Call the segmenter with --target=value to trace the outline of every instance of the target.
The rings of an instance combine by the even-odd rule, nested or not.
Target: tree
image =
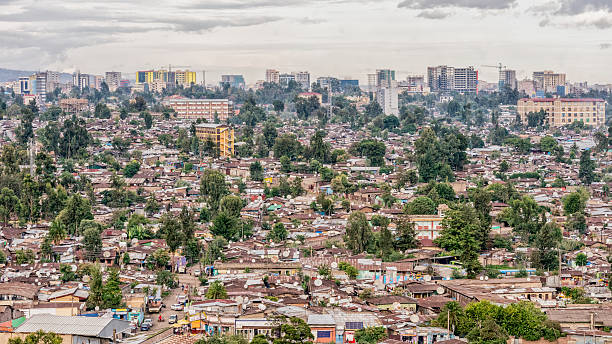
[[[374,237],[370,226],[364,213],[355,210],[349,217],[346,232],[345,240],[349,249],[350,249],[355,253],[360,253],[365,251],[372,243]]]
[[[123,299],[122,291],[120,286],[119,271],[115,268],[111,268],[109,272],[109,276],[102,290],[102,302],[103,308],[120,308],[122,305],[122,297]]]
[[[536,234],[540,229],[543,223],[541,217],[544,211],[542,207],[538,205],[536,201],[531,196],[524,196],[520,199],[515,199],[510,202],[509,207],[505,209],[498,217],[498,220],[504,222],[513,227],[514,233],[521,236],[524,239],[532,242]]]
[[[595,177],[595,172],[596,164],[591,158],[590,150],[586,150],[582,152],[580,157],[579,174],[579,178],[583,184],[588,185],[595,181],[596,175]]]
[[[579,212],[583,212],[586,206],[586,202],[588,199],[588,191],[584,190],[571,193],[562,199],[564,211],[565,215],[568,216]]]
[[[207,299],[226,299],[227,297],[227,292],[222,282],[220,281],[216,281],[211,284],[210,285],[205,295]]]
[[[586,266],[588,262],[588,259],[586,254],[582,252],[580,252],[576,257],[575,262],[577,266]]]
[[[161,269],[157,271],[156,276],[156,283],[170,289],[174,288],[176,285],[175,277],[174,274],[170,271],[163,269]]]
[[[441,235],[435,241],[440,247],[448,251],[458,252],[463,266],[467,272],[469,278],[473,278],[481,269],[478,257],[480,249],[483,245],[482,240],[484,230],[477,212],[475,208],[468,204],[460,204],[452,207],[447,211],[444,218],[441,223],[442,229]]]
[[[386,150],[386,146],[383,142],[371,139],[365,139],[352,145],[349,151],[354,155],[367,157],[370,162],[371,166],[384,166],[384,157]]]
[[[278,338],[274,339],[273,344],[312,344],[314,337],[310,328],[307,323],[303,320],[299,318],[295,317],[291,317],[288,322],[283,322],[279,327],[279,334]]]
[[[184,241],[184,235],[181,224],[176,218],[167,214],[162,217],[162,223],[160,228],[158,231],[158,235],[164,239],[172,252],[176,251]]]
[[[230,215],[225,212],[220,212],[213,220],[213,225],[210,230],[213,235],[217,236],[221,236],[229,241],[237,238],[238,232],[238,219]]]
[[[284,134],[276,138],[273,148],[274,154],[275,157],[279,158],[283,156],[286,156],[292,160],[299,156],[302,152],[302,145],[297,139],[296,135],[290,134]]]
[[[280,243],[288,238],[288,232],[285,228],[285,227],[282,223],[278,222],[274,226],[270,233],[268,234],[267,238],[272,241],[276,243]]]
[[[92,265],[88,271],[89,277],[89,294],[86,303],[88,309],[94,309],[97,307],[102,307],[103,303],[103,287],[102,274],[99,265],[95,264],[97,265]]]
[[[0,191],[0,218],[6,227],[12,216],[17,214],[20,204],[19,199],[15,194],[13,190],[6,187],[3,187]]]
[[[205,170],[201,180],[201,194],[205,197],[211,211],[211,212],[216,213],[219,207],[220,201],[222,197],[229,193],[225,180],[225,176],[219,172],[211,169]]]
[[[260,182],[263,181],[264,177],[264,173],[263,168],[260,162],[256,161],[250,164],[250,176],[251,180]]]
[[[366,327],[359,330],[355,332],[355,339],[357,343],[362,344],[375,344],[380,343],[383,339],[387,338],[387,330],[381,326],[375,327]]]
[[[53,332],[45,332],[41,330],[28,334],[24,339],[17,337],[8,339],[8,344],[62,344],[63,340],[61,336]]]
[[[100,257],[102,248],[102,242],[101,238],[100,233],[97,229],[93,228],[87,228],[83,234],[83,238],[81,243],[85,250],[87,260],[94,261]]]
[[[163,269],[169,264],[170,260],[170,256],[167,252],[166,250],[160,248],[160,249],[155,250],[152,254],[147,257],[147,260],[150,266],[155,268],[158,269]]]
[[[144,121],[146,129],[151,129],[153,122],[153,118],[151,114],[147,111],[145,111],[143,115],[144,119]]]
[[[467,338],[470,343],[485,344],[504,344],[507,342],[508,336],[505,330],[498,325],[494,319],[490,318],[486,318],[481,321],[468,333]]]
[[[278,100],[274,100],[273,103],[273,107],[275,112],[279,113],[283,111],[284,111],[285,105],[283,101]]]
[[[404,208],[404,212],[409,215],[427,215],[436,214],[437,207],[434,201],[428,197],[424,196],[421,196],[406,204]]]
[[[416,239],[415,224],[404,218],[399,218],[396,223],[396,235],[397,239],[394,241],[395,250],[396,249],[402,252],[409,249],[418,248],[418,243]]]
[[[147,215],[151,216],[156,213],[159,212],[160,208],[159,204],[155,198],[154,196],[150,196],[147,200],[145,205],[145,209],[144,209],[147,214]]]
[[[91,212],[91,206],[89,200],[80,196],[79,194],[73,194],[68,199],[65,207],[59,214],[56,220],[61,221],[64,226],[68,229],[68,233],[72,235],[77,234],[79,226],[82,220],[93,219],[93,216]]]
[[[131,178],[135,175],[137,174],[140,169],[140,163],[137,161],[132,161],[126,165],[123,172],[125,177],[127,178]]]
[[[544,136],[540,141],[540,148],[543,152],[552,153],[555,149],[557,147],[557,143],[556,139],[551,136]]]
[[[550,270],[554,270],[558,267],[557,248],[562,239],[562,234],[558,225],[552,222],[542,225],[535,238],[534,245],[536,249],[532,255],[532,262],[535,268]]]
[[[240,213],[243,207],[243,202],[241,198],[237,196],[231,195],[227,195],[222,198],[220,202],[220,211],[225,213],[235,218],[240,218]]]
[[[272,148],[278,135],[275,124],[271,121],[267,121],[265,124],[262,132],[266,146],[270,149]]]

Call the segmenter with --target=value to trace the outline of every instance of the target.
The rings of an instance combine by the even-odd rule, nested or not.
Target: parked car
[[[194,275],[195,277],[199,277],[201,273],[202,272],[198,269],[194,270]]]
[[[149,331],[151,329],[152,325],[148,323],[143,323],[141,326],[141,331]]]
[[[179,317],[175,314],[172,315],[171,314],[168,320],[168,323],[171,324],[173,324],[177,322],[178,318]]]
[[[177,311],[182,311],[184,309],[184,305],[179,303],[175,304],[174,303],[171,307],[172,310]]]
[[[146,318],[145,320],[144,318],[143,324],[147,324],[152,326],[153,322],[151,318]]]

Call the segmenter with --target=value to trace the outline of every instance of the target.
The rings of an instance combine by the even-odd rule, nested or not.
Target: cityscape
[[[105,3],[63,0],[53,3],[8,1],[0,4],[0,119],[0,344],[405,344],[612,344],[612,95],[611,54],[612,4],[607,0],[486,0],[303,0],[223,0],[146,3],[135,0]]]

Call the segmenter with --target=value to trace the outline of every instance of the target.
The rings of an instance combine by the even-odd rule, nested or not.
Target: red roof
[[[603,99],[593,98],[522,98],[521,101],[525,101],[544,102],[549,102],[558,101],[556,100],[563,102],[604,102],[604,100]]]

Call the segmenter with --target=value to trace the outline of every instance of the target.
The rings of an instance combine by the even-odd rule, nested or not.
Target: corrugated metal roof
[[[40,330],[47,332],[53,332],[59,334],[65,334],[104,338],[112,338],[112,330],[116,329],[118,334],[124,331],[129,327],[129,322],[107,317],[101,318],[97,318],[74,316],[59,316],[46,314],[35,315],[28,319],[14,331],[18,333],[31,333]]]

